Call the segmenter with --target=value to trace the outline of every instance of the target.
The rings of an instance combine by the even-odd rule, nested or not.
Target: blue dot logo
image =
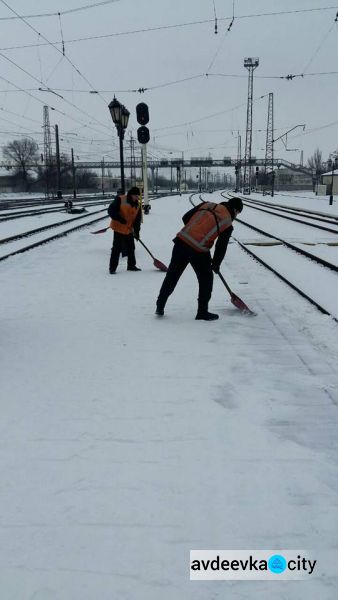
[[[268,562],[268,567],[270,571],[276,574],[278,574],[284,572],[287,566],[286,559],[281,555],[274,555],[272,556],[271,556]]]

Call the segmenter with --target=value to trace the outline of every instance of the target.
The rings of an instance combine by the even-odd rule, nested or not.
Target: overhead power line
[[[153,129],[153,131],[156,131],[172,129],[179,127],[188,126],[194,123],[200,122],[204,120],[212,118],[241,108],[247,104],[246,102],[238,105],[234,107],[227,109],[196,119],[182,123]],[[267,94],[254,98],[253,102],[256,102],[268,96]]]
[[[51,42],[42,34],[29,23],[5,2],[5,0],[0,0],[2,3],[31,29],[36,33],[41,36],[44,40],[66,59],[72,67],[89,86],[93,90],[95,89],[89,81],[73,63],[65,53],[57,47],[57,45]],[[105,99],[101,96],[100,96],[105,105],[106,103]],[[64,41],[62,41],[63,47],[64,49]]]
[[[14,61],[0,52],[0,56],[30,77],[34,80],[40,83],[46,87],[46,91],[38,87],[39,91],[45,91],[50,92],[54,94],[60,98],[66,103],[74,108],[97,123],[102,127],[109,130],[109,127],[95,118],[90,115],[85,111],[81,109],[76,105],[65,98],[56,92],[42,81],[30,73],[25,69],[19,65]]]
[[[156,31],[167,30],[213,23],[215,19],[204,19],[200,20],[187,22],[170,25],[165,25],[125,31],[93,36],[64,40],[65,44],[75,43],[92,40],[104,39],[112,37],[130,35],[142,33],[148,33]],[[331,6],[307,9],[302,9],[286,11],[245,14],[236,16],[236,20],[243,19],[249,19],[288,15],[292,15],[331,10],[337,10],[338,4]],[[48,42],[46,43],[36,44],[30,44],[0,48],[3,50],[11,50],[32,48],[49,44],[54,46],[63,44],[59,41],[55,42]],[[228,21],[232,22],[232,15],[224,17],[219,17],[217,21]]]
[[[34,88],[2,89],[1,88],[0,93],[14,93],[21,92],[48,91],[60,97],[58,92],[67,93],[100,94],[135,93],[141,93],[175,85],[196,79],[213,77],[236,78],[247,79],[247,76],[242,74],[210,73],[206,73],[204,74],[199,74],[177,80],[140,88],[128,89],[105,89],[95,90],[68,88],[50,88],[48,87],[44,90],[40,87]],[[322,76],[334,76],[338,75],[338,71],[326,71],[324,72],[315,72],[294,74],[282,75],[258,75],[254,78],[263,79],[277,79],[292,80],[296,78],[302,78]]]
[[[33,95],[28,91],[24,90],[15,84],[4,77],[0,75],[0,79],[4,81],[8,84],[13,86],[19,91],[23,92],[31,98],[44,106],[48,106],[51,110],[79,124],[83,127],[90,129],[102,135],[102,132],[97,130],[90,126],[92,122],[86,123],[54,107],[49,105],[49,104]]]
[[[64,15],[74,13],[109,4],[120,1],[121,0],[105,0],[100,2],[91,4],[76,8],[55,12],[50,12],[37,14],[23,15],[21,16],[26,19],[30,18],[51,17],[60,15]],[[18,16],[11,17],[0,17],[0,21],[14,20],[22,17]]]
[[[306,72],[313,61],[320,51],[323,45],[325,44],[329,37],[331,32],[335,26],[337,21],[333,21],[333,22],[329,29],[324,35],[322,39],[307,63],[303,70],[304,74]]]

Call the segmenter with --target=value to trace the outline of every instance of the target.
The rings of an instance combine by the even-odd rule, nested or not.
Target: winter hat
[[[229,199],[227,203],[229,207],[240,212],[242,212],[243,208],[243,204],[242,200],[238,197],[233,197]]]
[[[135,195],[140,196],[140,191],[138,187],[133,187],[129,190],[128,194],[131,195]]]

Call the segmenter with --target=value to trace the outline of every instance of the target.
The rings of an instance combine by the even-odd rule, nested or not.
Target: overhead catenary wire
[[[65,15],[82,11],[117,2],[121,0],[104,0],[99,2],[75,8],[62,11],[42,13],[38,14],[22,15],[25,19],[32,18],[49,17],[53,17],[59,15]],[[0,21],[14,20],[22,17],[15,16],[10,17],[0,17]]]
[[[12,82],[6,78],[0,75],[0,79],[4,81],[8,84],[11,85],[21,91],[22,91],[35,100],[44,106],[46,105],[51,110],[68,118],[76,123],[78,123],[84,127],[91,129],[97,133],[102,134],[102,132],[97,130],[90,126],[92,122],[90,120],[89,124],[81,121],[75,117],[64,112],[50,105],[45,101],[41,100],[41,99],[34,96],[27,91],[22,89],[16,84]],[[108,131],[110,129],[107,127]]]
[[[238,78],[247,79],[247,75],[242,74],[210,73],[204,73],[156,85],[151,85],[143,88],[133,89],[99,89],[100,93],[114,94],[119,93],[137,93],[144,92],[180,84],[194,79],[215,77],[234,78]],[[324,76],[338,75],[338,71],[324,71],[322,72],[315,72],[284,75],[256,75],[255,78],[262,79],[279,79],[292,80],[295,78],[302,78]],[[65,92],[90,94],[99,93],[84,89],[64,88],[58,88],[54,87],[50,91],[54,93],[59,92]],[[27,88],[18,90],[8,89],[1,89],[0,93],[23,92],[41,91],[41,88]]]
[[[232,111],[241,108],[247,104],[246,102],[230,108],[196,119],[182,123],[177,124],[153,129],[153,131],[158,131],[166,129],[173,129],[178,127],[189,126],[194,123],[200,122]],[[264,95],[256,97],[252,102],[256,102],[268,96],[268,94],[264,94]]]
[[[129,35],[181,28],[206,24],[214,22],[214,19],[203,19],[199,20],[169,25],[164,25],[144,28],[111,33],[107,34],[70,39],[63,42],[66,44],[77,43],[81,42],[108,38],[112,37]],[[256,13],[240,15],[236,15],[236,20],[243,19],[250,19],[277,16],[284,16],[292,14],[299,14],[330,10],[338,8],[338,3],[337,5],[332,6],[284,11],[280,11],[261,13]],[[25,44],[27,45],[7,46],[9,47],[0,48],[0,50],[12,50],[32,48],[37,46],[37,44]],[[218,21],[227,21],[232,20],[232,15],[224,17],[218,17]],[[62,44],[59,41],[53,42],[48,41],[40,46],[49,44],[56,46]]]
[[[327,41],[330,35],[330,34],[334,28],[336,23],[334,21],[327,32],[324,35],[319,44],[310,58],[303,70],[304,75],[320,51],[323,46]]]
[[[31,29],[36,33],[40,33],[41,37],[58,52],[63,56],[63,52],[57,46],[57,44],[51,42],[42,34],[37,30],[14,10],[14,9],[10,7],[8,3],[4,0],[0,0],[2,4],[3,4],[18,17]],[[83,80],[88,84],[91,89],[95,89],[93,85],[89,81],[74,64],[67,55],[64,55],[66,60],[67,60]],[[105,105],[106,103],[105,99],[99,94]]]
[[[57,93],[50,87],[44,82],[39,79],[35,76],[30,73],[14,61],[5,55],[0,51],[0,56],[30,77],[47,88],[46,90],[39,88],[40,91],[47,91],[52,93],[60,97],[63,101],[77,110],[86,116],[93,120],[101,126],[110,131],[110,128],[106,125],[94,117],[93,117],[73,103],[61,96]]]

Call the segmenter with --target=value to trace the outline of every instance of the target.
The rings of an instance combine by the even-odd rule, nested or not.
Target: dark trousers
[[[132,268],[136,266],[135,251],[135,246],[133,234],[126,235],[119,233],[115,231],[114,236],[110,259],[109,270],[114,272],[117,268],[119,261],[120,254],[122,253],[122,256],[127,256],[127,267]]]
[[[176,238],[174,245],[171,261],[169,267],[158,296],[157,302],[160,307],[164,308],[167,300],[174,290],[180,278],[188,264],[190,263],[196,274],[199,284],[198,309],[202,311],[207,311],[209,301],[211,297],[213,284],[213,273],[211,265],[211,257],[210,252],[204,253],[197,252],[184,242]]]

